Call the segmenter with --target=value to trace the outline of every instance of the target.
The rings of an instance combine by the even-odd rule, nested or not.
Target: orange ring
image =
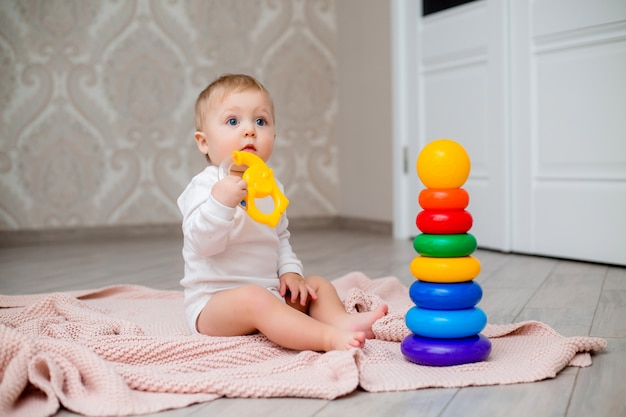
[[[442,189],[426,188],[421,191],[418,198],[419,205],[425,210],[463,210],[469,205],[469,194],[465,189],[461,188]]]
[[[447,283],[464,282],[472,280],[480,274],[481,266],[477,258],[471,256],[448,258],[439,258],[420,256],[416,256],[410,264],[410,270],[414,277],[422,281],[430,282]]]

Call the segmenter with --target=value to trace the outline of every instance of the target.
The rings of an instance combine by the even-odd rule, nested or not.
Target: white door
[[[393,2],[395,21],[393,27],[395,31],[394,52],[396,107],[394,111],[396,134],[396,158],[404,157],[402,150],[406,148],[408,165],[407,180],[396,172],[397,195],[406,201],[396,199],[396,204],[403,207],[394,213],[394,232],[396,237],[407,237],[417,233],[414,219],[420,209],[416,199],[422,187],[414,167],[420,149],[427,143],[438,138],[452,139],[463,145],[471,158],[472,167],[470,177],[464,186],[471,196],[468,209],[475,220],[471,231],[476,237],[481,247],[509,250],[510,198],[506,135],[508,119],[506,33],[506,9],[501,1],[478,1],[421,18],[420,2],[410,0]],[[406,64],[411,68],[401,72]]]
[[[567,0],[533,1],[511,1],[511,63],[512,109],[511,129],[513,172],[513,219],[512,248],[516,251],[626,265],[626,0],[597,0],[575,1]]]
[[[408,148],[409,171],[404,177],[397,171],[396,210],[394,233],[399,238],[417,232],[412,221],[419,208],[414,200],[421,187],[415,173],[414,162],[423,144],[439,137],[455,139],[465,146],[472,160],[472,172],[466,186],[471,198],[469,209],[474,217],[474,232],[481,247],[626,265],[626,0],[561,0],[541,1],[519,0],[482,0],[422,18],[416,1],[395,0],[394,7],[396,38],[411,37],[394,50],[394,66],[410,65],[404,72],[396,70],[395,92],[404,91],[395,101],[398,109],[409,106],[396,116],[395,157],[401,159],[403,148]]]

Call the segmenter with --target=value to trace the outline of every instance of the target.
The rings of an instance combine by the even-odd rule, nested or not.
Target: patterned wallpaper
[[[171,223],[181,221],[175,201],[191,177],[206,165],[193,140],[193,105],[198,92],[218,75],[227,72],[247,72],[259,78],[272,93],[276,106],[278,138],[271,164],[284,184],[291,201],[289,217],[320,217],[338,213],[337,147],[332,134],[337,111],[336,80],[336,21],[334,0],[1,0],[0,15],[0,230],[19,230],[111,225]]]

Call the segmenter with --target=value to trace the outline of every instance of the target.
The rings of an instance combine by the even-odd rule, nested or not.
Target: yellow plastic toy
[[[272,169],[268,167],[262,159],[256,155],[250,152],[240,151],[233,151],[233,165],[244,165],[248,167],[244,172],[242,178],[248,183],[248,194],[244,201],[244,207],[251,218],[258,222],[274,227],[278,224],[281,216],[285,211],[289,203],[287,197],[282,193],[275,180]],[[264,198],[269,196],[273,199],[274,207],[272,213],[264,213],[258,209],[255,200],[258,198]]]

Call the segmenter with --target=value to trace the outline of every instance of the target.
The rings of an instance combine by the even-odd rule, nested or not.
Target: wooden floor
[[[586,368],[567,368],[554,379],[530,384],[454,389],[435,389],[374,394],[359,391],[334,401],[286,398],[280,399],[222,399],[181,409],[158,413],[158,417],[209,416],[270,416],[274,417],[387,416],[491,416],[626,416],[626,268],[478,250],[475,255],[482,262],[482,271],[477,280],[483,287],[484,297],[479,306],[487,313],[490,323],[499,324],[533,319],[545,322],[565,336],[597,335],[608,340],[608,350],[593,357],[593,366]],[[178,282],[182,275],[181,240],[179,236],[113,239],[103,239],[99,241],[0,248],[0,294],[19,294],[93,288],[122,283],[140,284],[160,289],[180,289]],[[294,230],[292,243],[309,274],[321,274],[332,279],[354,270],[361,271],[373,278],[394,275],[409,285],[413,280],[407,267],[414,254],[411,242],[395,240],[384,235],[352,231],[314,230]],[[75,414],[63,410],[57,416],[70,416]]]

